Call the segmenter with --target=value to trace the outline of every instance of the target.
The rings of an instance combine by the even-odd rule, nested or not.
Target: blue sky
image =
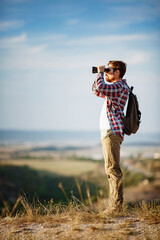
[[[86,0],[78,1],[72,0],[68,1],[62,0],[0,0],[0,114],[1,112],[0,125],[0,129],[27,129],[46,130],[50,129],[67,130],[97,130],[99,127],[99,120],[103,99],[98,98],[92,94],[91,89],[95,76],[91,72],[91,66],[105,64],[110,60],[121,60],[127,62],[127,72],[125,76],[129,85],[134,85],[134,91],[138,97],[142,116],[141,132],[160,132],[159,120],[160,116],[159,106],[160,102],[159,90],[160,62],[160,49],[159,45],[160,33],[160,0]]]

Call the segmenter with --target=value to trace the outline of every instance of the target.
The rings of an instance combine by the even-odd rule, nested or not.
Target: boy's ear
[[[117,69],[116,71],[118,74],[119,77],[120,75],[120,70]]]

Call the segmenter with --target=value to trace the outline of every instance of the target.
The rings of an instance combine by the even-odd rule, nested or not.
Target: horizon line
[[[0,131],[22,131],[29,132],[31,131],[36,132],[40,131],[43,132],[52,131],[67,132],[98,132],[101,131],[97,128],[98,129],[33,129],[35,128],[31,129],[27,129],[23,128],[25,129],[11,128],[0,128]],[[160,134],[160,131],[156,131],[156,132],[154,131],[150,132],[144,131],[142,132],[140,131],[135,134],[131,134],[133,135],[142,134]]]

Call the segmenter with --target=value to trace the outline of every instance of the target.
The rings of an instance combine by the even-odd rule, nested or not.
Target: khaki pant
[[[102,140],[102,146],[105,164],[105,171],[108,177],[109,185],[109,207],[114,208],[119,208],[121,209],[123,202],[123,181],[122,176],[123,178],[122,172],[120,168],[120,146],[122,142],[122,139],[120,135],[115,135],[111,134],[103,139]]]

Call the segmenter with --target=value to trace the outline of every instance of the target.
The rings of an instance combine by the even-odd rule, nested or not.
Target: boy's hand
[[[98,66],[97,68],[98,70],[98,74],[100,72],[104,72],[105,70],[105,65],[101,65],[103,66]]]

